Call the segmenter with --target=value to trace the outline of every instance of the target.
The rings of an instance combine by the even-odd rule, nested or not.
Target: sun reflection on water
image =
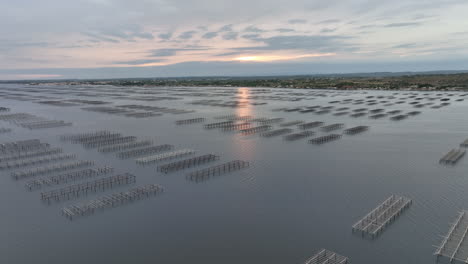
[[[234,137],[233,144],[233,148],[236,155],[239,159],[250,160],[254,157],[255,151],[255,145],[253,141],[248,139],[249,136],[245,136],[237,132]],[[253,109],[249,98],[250,96],[250,89],[245,87],[237,88],[237,101],[241,102],[241,106],[236,107],[235,114],[236,117],[254,116]],[[244,122],[243,120],[239,122]]]

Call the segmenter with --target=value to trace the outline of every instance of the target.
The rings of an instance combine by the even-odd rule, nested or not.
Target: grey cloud
[[[392,48],[398,49],[403,48],[413,48],[417,46],[415,43],[403,43],[405,44],[401,44],[393,46]]]
[[[23,47],[47,47],[51,44],[47,42],[24,42],[22,43],[15,43],[16,46]]]
[[[276,31],[282,33],[295,32],[295,31],[294,29],[286,28],[279,28],[274,31]]]
[[[180,27],[189,25],[195,21],[204,21],[204,23],[232,23],[229,21],[247,21],[253,17],[259,18],[268,17],[279,17],[283,20],[286,15],[307,11],[312,17],[317,13],[331,18],[344,16],[342,20],[350,19],[361,8],[367,12],[390,13],[394,16],[402,13],[388,11],[400,10],[412,15],[424,12],[429,8],[444,10],[455,5],[466,5],[466,0],[401,0],[391,1],[375,0],[345,1],[331,0],[327,1],[313,0],[295,0],[291,1],[277,0],[260,0],[256,1],[246,0],[219,0],[215,1],[203,0],[198,1],[180,0],[136,0],[132,1],[114,0],[103,1],[81,0],[69,1],[47,0],[47,6],[40,1],[29,0],[11,1],[6,1],[2,8],[1,25],[13,25],[0,28],[0,35],[18,33],[25,37],[34,33],[40,36],[44,33],[58,33],[78,32],[99,29],[102,25],[106,28],[118,28],[130,23],[138,23],[145,26],[162,28],[169,27]],[[342,7],[347,10],[346,14],[340,14],[337,10]]]
[[[163,62],[166,60],[160,59],[141,59],[139,60],[122,61],[112,63],[114,64],[119,65],[142,65],[152,63],[156,63]]]
[[[266,31],[264,30],[263,30],[257,27],[253,26],[248,26],[248,27],[244,29],[244,32],[261,33]]]
[[[117,43],[121,42],[119,40],[112,38],[111,38],[97,34],[96,34],[89,32],[85,32],[81,34],[83,34],[89,37],[91,37],[91,42],[96,42],[94,43],[100,42],[104,42]]]
[[[220,28],[219,32],[228,32],[233,31],[233,25],[231,24],[227,25],[226,25]]]
[[[27,58],[19,56],[9,56],[8,59],[13,59],[22,63],[31,63],[29,62],[38,63],[50,63],[50,60],[45,59]]]
[[[229,32],[227,33],[222,36],[224,38],[222,39],[229,40],[236,40],[238,36],[238,33],[236,32]]]
[[[374,28],[378,26],[374,24],[369,24],[367,25],[362,25],[357,28],[361,29],[365,29]]]
[[[177,48],[159,49],[155,49],[150,51],[150,57],[168,57],[176,55],[178,52],[189,51],[200,51],[207,50],[210,48],[206,47],[188,46],[185,48]]]
[[[164,40],[168,40],[172,38],[173,34],[174,33],[169,32],[167,33],[162,33],[158,35],[159,38]]]
[[[179,49],[156,49],[151,51],[151,56],[156,57],[165,57],[172,56],[176,55],[177,51],[179,51]]]
[[[300,36],[278,36],[267,38],[263,38],[257,39],[257,41],[264,44],[263,46],[259,46],[245,47],[238,48],[235,50],[252,50],[250,51],[259,50],[302,50],[324,52],[349,51],[358,49],[355,45],[346,42],[353,38],[346,36],[335,36],[313,35],[302,35]]]
[[[404,22],[402,23],[392,23],[384,25],[384,27],[390,28],[397,27],[403,27],[418,26],[422,24],[418,22]]]
[[[228,52],[224,53],[217,54],[214,56],[231,56],[244,54],[241,52]]]
[[[141,26],[133,24],[129,24],[129,25],[112,28],[110,27],[106,27],[100,28],[94,31],[89,31],[87,35],[91,34],[95,36],[93,37],[99,36],[96,38],[104,38],[120,40],[133,41],[137,38],[145,39],[150,40],[154,39],[154,36],[150,33],[143,30]]]
[[[468,35],[468,31],[464,31],[460,32],[456,32],[450,33],[450,35],[455,36],[459,36]]]
[[[57,48],[64,49],[70,49],[81,48],[92,47],[92,45],[64,45],[60,46],[57,46]]]
[[[376,32],[374,31],[364,30],[365,31],[360,31],[357,33],[361,35],[366,34],[371,34]]]
[[[431,18],[437,17],[435,15],[419,14],[414,16],[413,15],[412,19],[417,20],[421,20]]]
[[[307,20],[303,19],[292,19],[288,20],[288,23],[291,24],[303,24],[307,23]]]
[[[407,1],[399,3],[394,2],[390,2],[394,7],[394,11],[398,13],[414,13],[415,10],[421,11],[435,9],[448,8],[454,6],[461,5],[465,5],[467,4],[466,0],[427,0],[423,1]]]
[[[188,31],[181,33],[178,37],[178,38],[183,39],[189,39],[193,38],[193,35],[197,32],[195,31]]]
[[[154,39],[154,37],[151,33],[145,32],[139,32],[141,33],[136,33],[135,36],[139,38],[150,40]]]
[[[329,20],[324,20],[318,23],[321,24],[327,24],[338,23],[342,20],[336,19],[327,19]]]
[[[451,54],[456,53],[457,53],[457,51],[461,50],[466,46],[464,45],[452,45],[448,47],[434,48],[424,49],[420,51],[425,52],[433,52],[438,53],[442,52]]]
[[[36,47],[43,48],[51,46],[51,43],[45,42],[30,42],[16,41],[4,40],[0,40],[0,50],[7,50],[19,48],[26,48],[31,47],[35,48]]]
[[[210,39],[214,38],[218,36],[218,33],[216,32],[208,32],[206,33],[201,37],[205,39]]]
[[[186,50],[188,49],[195,50],[207,50],[211,48],[208,46],[192,45],[187,45],[182,48]]]
[[[245,34],[247,35],[242,35],[242,39],[243,38],[251,40],[257,40],[261,37],[260,36],[259,34]]]
[[[364,3],[358,4],[357,3],[351,6],[353,13],[360,16],[367,15],[373,16],[379,20],[391,20],[397,17],[401,18],[415,15],[415,13],[429,13],[432,15],[436,15],[441,10],[446,10],[457,5],[465,5],[468,3],[463,0],[409,0],[404,1],[402,0],[391,1],[377,0],[371,1],[364,1]]]
[[[338,29],[334,28],[325,28],[321,30],[321,33],[331,33],[336,31]]]
[[[114,30],[102,30],[97,33],[98,34],[101,36],[114,37],[112,38],[124,39],[129,40],[131,38],[127,34],[122,31],[112,29]]]

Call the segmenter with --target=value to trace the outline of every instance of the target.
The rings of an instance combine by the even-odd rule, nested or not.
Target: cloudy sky
[[[0,0],[0,79],[60,78],[163,77],[169,76],[302,74],[386,71],[468,70],[468,0],[462,0],[235,0],[15,0]]]

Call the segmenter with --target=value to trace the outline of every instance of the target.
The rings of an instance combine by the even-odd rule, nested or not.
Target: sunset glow
[[[268,62],[272,61],[291,60],[295,60],[303,58],[323,57],[334,56],[337,54],[333,53],[324,53],[322,54],[312,54],[285,56],[264,55],[254,56],[247,56],[237,57],[232,60],[237,61],[249,61]]]

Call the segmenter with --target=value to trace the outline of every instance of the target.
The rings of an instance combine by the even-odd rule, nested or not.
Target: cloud
[[[321,30],[321,33],[331,33],[336,31],[338,29],[334,28],[325,28]]]
[[[418,26],[422,24],[423,23],[417,22],[403,22],[401,23],[392,23],[384,25],[384,27],[391,28],[401,27],[405,27]]]
[[[83,34],[89,37],[91,37],[91,42],[96,42],[94,43],[103,42],[116,43],[120,43],[120,41],[114,38],[111,38],[101,35],[89,32],[85,32],[81,34]]]
[[[20,43],[15,43],[15,46],[24,47],[46,47],[50,46],[50,43],[46,42],[24,42]]]
[[[156,49],[151,51],[151,56],[156,57],[165,57],[172,56],[176,55],[177,51],[181,50],[179,49]]]
[[[290,28],[277,28],[279,29],[275,29],[275,31],[282,33],[295,32],[295,30]]]
[[[188,39],[194,38],[193,37],[193,35],[198,32],[195,31],[188,31],[181,33],[178,37],[178,38],[187,40]]]
[[[134,24],[128,24],[128,25],[117,27],[100,27],[93,31],[89,31],[84,34],[91,36],[95,39],[101,40],[109,42],[118,41],[134,41],[139,38],[140,39],[152,40],[154,37],[152,33],[144,31],[141,26]]]
[[[207,50],[211,48],[208,46],[192,45],[187,45],[182,48],[184,50]]]
[[[420,20],[432,18],[437,17],[433,15],[423,14],[418,14],[416,15],[415,15],[411,18],[414,20]]]
[[[92,45],[77,45],[71,44],[73,45],[65,45],[57,46],[57,48],[62,49],[72,49],[85,48],[92,47]]]
[[[260,34],[247,34],[240,36],[245,39],[254,40],[258,40],[260,38]]]
[[[329,19],[321,21],[320,20],[319,24],[328,24],[337,23],[341,22],[341,20],[337,19]]]
[[[115,62],[112,64],[121,65],[143,65],[145,64],[158,63],[166,61],[163,59],[137,59],[139,60],[121,61]]]
[[[158,35],[159,38],[163,40],[168,40],[172,38],[173,34],[174,33],[169,32],[167,33],[162,33]]]
[[[236,40],[238,36],[238,33],[236,32],[229,32],[225,34],[221,37],[225,40]]]
[[[166,57],[175,56],[178,52],[191,51],[202,51],[210,49],[207,47],[192,46],[188,46],[184,48],[176,48],[158,49],[150,50],[149,53],[150,53],[149,57]]]
[[[245,53],[241,52],[235,51],[237,52],[229,52],[217,54],[214,55],[216,56],[232,56],[244,54]]]
[[[422,11],[429,12],[430,10],[434,10],[431,15],[434,15],[438,10],[449,9],[456,6],[465,6],[466,8],[467,2],[464,0],[426,0],[424,1],[412,0],[410,1],[401,1],[389,2],[393,10],[396,14],[400,14],[407,13],[413,14],[417,11],[419,15]]]
[[[357,28],[360,29],[365,29],[374,28],[378,26],[374,24],[365,24],[367,25],[362,25]]]
[[[458,31],[460,32],[456,32],[450,33],[450,35],[455,36],[463,36],[468,35],[468,31]]]
[[[227,25],[225,25],[219,29],[219,32],[228,32],[233,31],[233,25],[231,24]]]
[[[214,38],[218,36],[218,32],[208,32],[206,33],[201,37],[205,39],[210,39]]]
[[[303,19],[292,19],[288,20],[288,23],[291,24],[306,24],[307,22],[307,20]]]
[[[456,33],[466,31],[467,0],[351,0],[347,1],[333,0],[326,1],[318,0],[195,0],[76,0],[72,1],[54,0],[39,1],[35,0],[4,1],[0,12],[0,65],[0,69],[17,68],[52,68],[110,66],[123,66],[114,60],[130,60],[129,53],[145,54],[141,60],[166,58],[168,64],[187,61],[220,59],[217,54],[240,52],[254,56],[258,53],[281,56],[287,53],[302,54],[313,51],[339,53],[336,57],[322,58],[328,61],[340,59],[356,62],[364,60],[387,61],[398,59],[394,49],[408,49],[415,52],[421,49],[445,47],[450,43],[457,43],[459,49],[442,49],[426,58],[442,58],[448,60],[460,54],[468,54],[468,38],[466,34]],[[188,43],[207,47],[203,50],[189,50]],[[406,34],[408,29],[417,30],[414,34]],[[20,60],[28,57],[33,60],[28,61]],[[407,45],[414,42],[414,48]]]
[[[403,43],[405,44],[401,44],[393,46],[392,48],[399,49],[413,48],[417,46],[417,44],[415,43]]]
[[[261,33],[266,32],[265,30],[258,28],[254,26],[248,26],[248,27],[244,29],[244,32]]]
[[[38,59],[23,57],[14,57],[14,60],[22,63],[26,63],[30,62],[39,63],[43,64],[51,62],[49,61],[51,60],[43,59]]]
[[[43,48],[50,47],[52,43],[44,42],[21,42],[13,41],[2,39],[0,39],[0,50],[5,50],[5,51],[13,49],[24,48]]]
[[[145,32],[139,32],[141,33],[137,33],[133,36],[143,39],[151,40],[155,38],[154,37],[151,33]]]
[[[277,36],[266,38],[255,39],[263,45],[259,46],[255,46],[238,48],[235,50],[246,50],[250,51],[261,50],[300,50],[322,52],[331,52],[356,50],[358,48],[354,45],[346,42],[352,38],[348,36],[335,36],[313,35],[299,35],[295,36]]]

